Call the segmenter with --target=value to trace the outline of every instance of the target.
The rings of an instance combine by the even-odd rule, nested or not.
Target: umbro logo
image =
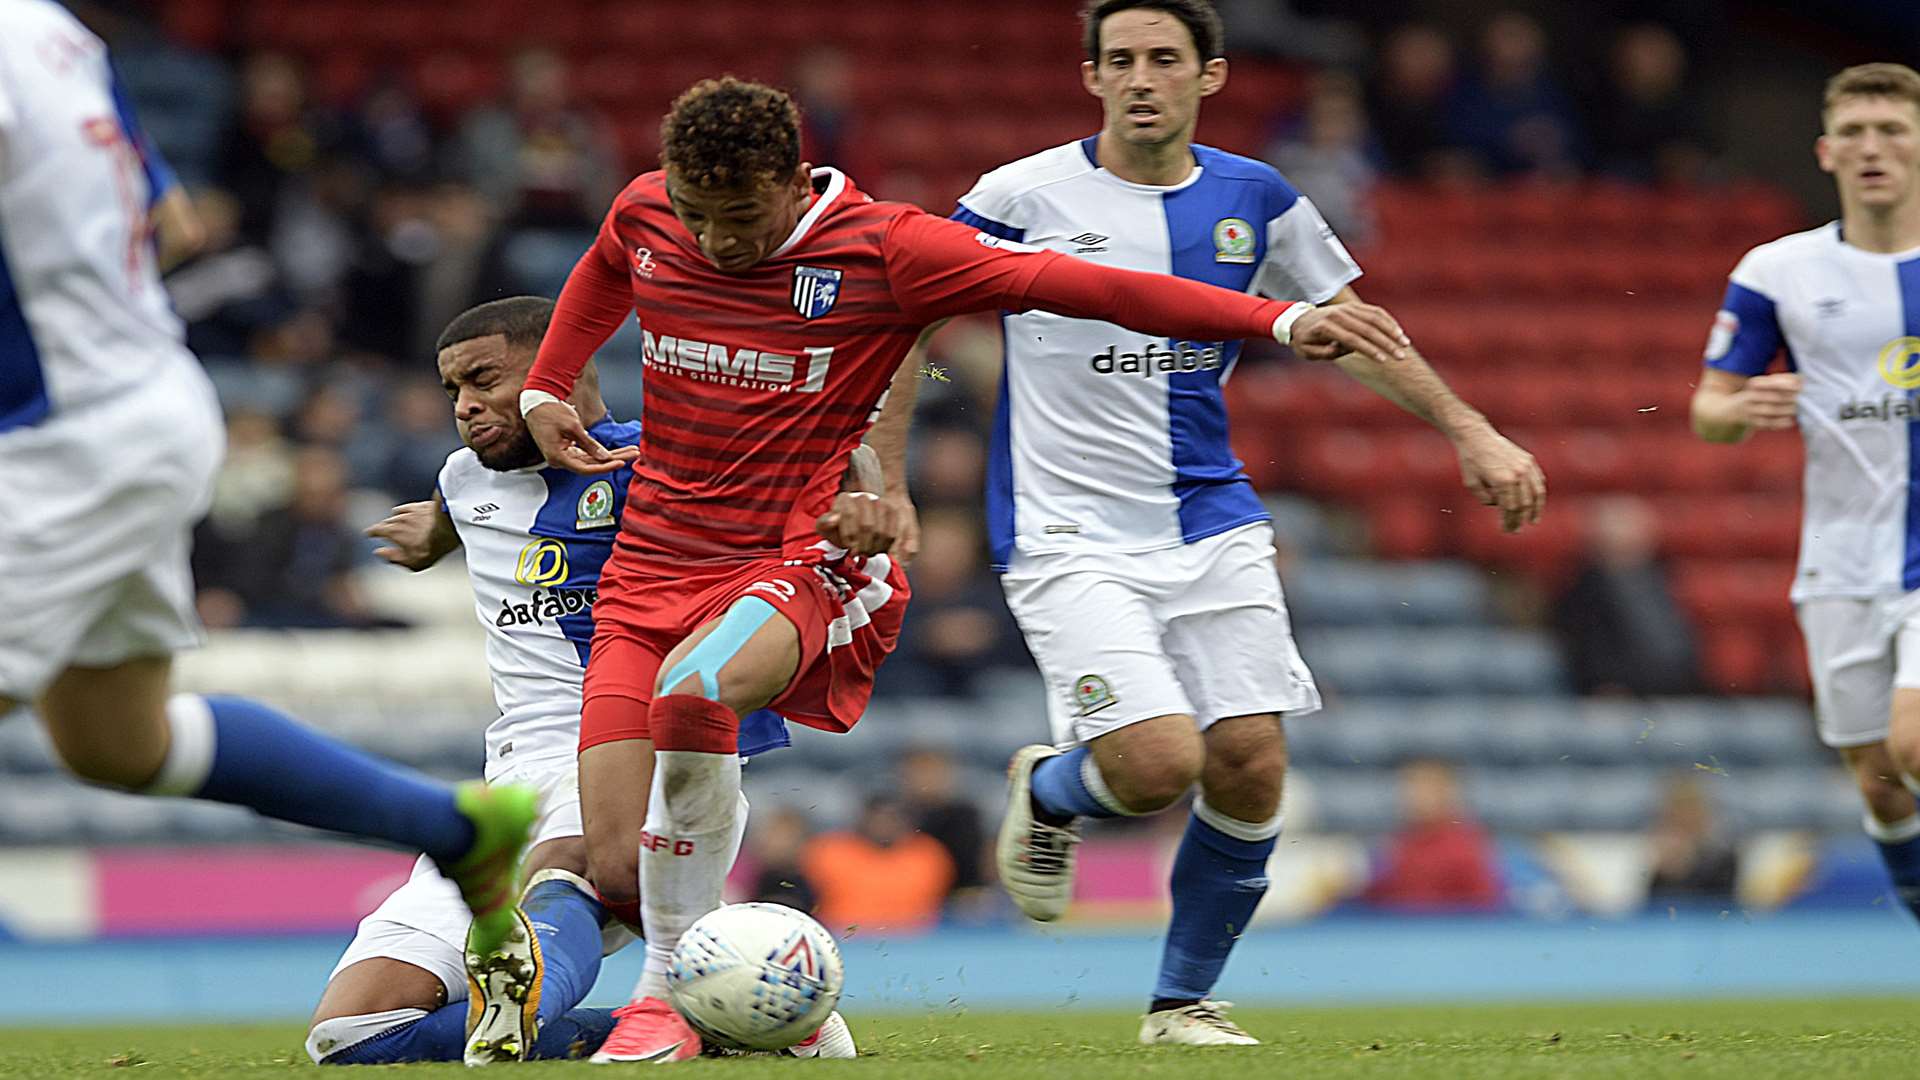
[[[1108,250],[1105,245],[1110,238],[1109,236],[1092,232],[1085,232],[1069,239],[1068,243],[1076,245],[1076,254],[1082,254],[1102,252]]]
[[[490,502],[474,506],[475,522],[481,522],[487,521],[490,515],[502,509],[499,505]]]
[[[1817,300],[1815,304],[1817,314],[1822,318],[1833,318],[1844,315],[1846,304],[1845,299],[1830,297]]]

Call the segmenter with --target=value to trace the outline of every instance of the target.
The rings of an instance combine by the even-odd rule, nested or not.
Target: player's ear
[[[1202,97],[1212,96],[1224,88],[1228,77],[1228,61],[1224,58],[1214,58],[1205,62],[1202,67],[1200,93]]]
[[[812,163],[803,160],[798,166],[791,180],[792,184],[804,197],[810,195],[812,190],[812,174],[814,167]]]
[[[1831,148],[1827,137],[1823,134],[1816,139],[1814,146],[1816,159],[1822,171],[1830,174],[1835,172],[1835,166],[1833,165]]]
[[[1081,68],[1083,86],[1088,93],[1096,97],[1103,97],[1099,87],[1097,64],[1093,61],[1083,61]]]

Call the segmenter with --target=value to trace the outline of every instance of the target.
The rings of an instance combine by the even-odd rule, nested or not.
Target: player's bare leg
[[[1280,827],[1279,811],[1286,760],[1284,730],[1277,714],[1260,714],[1222,719],[1204,732],[1205,755],[1199,796],[1173,868],[1172,889],[1174,908],[1153,1002],[1140,1034],[1141,1042],[1198,1045],[1252,1045],[1258,1042],[1224,1015],[1230,1003],[1209,999],[1234,943],[1243,932],[1266,889],[1266,867]]]
[[[1916,799],[1909,789],[1916,774],[1915,763],[1920,754],[1920,690],[1895,687],[1892,697],[1888,740],[1840,750],[1855,779],[1867,808],[1862,824],[1875,843],[1888,870],[1898,899],[1920,918],[1920,812],[1916,812]]]
[[[654,751],[654,772],[639,850],[640,891],[651,980],[644,976],[635,1003],[622,1010],[620,1024],[593,1060],[675,1062],[698,1056],[702,1043],[665,1000],[665,963],[689,925],[724,902],[722,892],[740,822],[740,764],[737,752],[739,720],[782,693],[798,672],[801,642],[797,628],[766,600],[748,596],[681,642],[664,660],[648,720]]]
[[[453,790],[387,764],[312,731],[256,701],[170,693],[170,657],[131,658],[105,667],[68,667],[40,695],[37,710],[63,763],[83,779],[147,794],[191,796],[242,805],[281,820],[404,844],[429,854],[461,889],[483,943],[496,944],[511,930],[513,892],[524,847],[537,812],[537,793],[519,786],[492,788],[476,783]]]
[[[641,925],[639,882],[639,851],[656,761],[652,739],[625,739],[588,747],[579,756],[580,786],[588,875],[606,907],[617,918],[637,930]],[[631,701],[630,707],[638,711],[646,706]],[[596,707],[603,707],[604,699],[596,699]]]

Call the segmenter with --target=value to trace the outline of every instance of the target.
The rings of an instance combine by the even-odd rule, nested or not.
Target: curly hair
[[[799,108],[788,94],[772,87],[728,76],[699,82],[677,97],[661,127],[661,160],[679,181],[703,189],[728,189],[754,185],[791,176],[801,162],[801,121]]]

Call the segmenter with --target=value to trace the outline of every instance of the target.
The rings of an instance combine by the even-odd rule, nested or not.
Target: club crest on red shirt
[[[826,315],[832,310],[838,299],[843,272],[837,269],[798,265],[795,269],[791,296],[793,307],[803,318],[814,319]]]

